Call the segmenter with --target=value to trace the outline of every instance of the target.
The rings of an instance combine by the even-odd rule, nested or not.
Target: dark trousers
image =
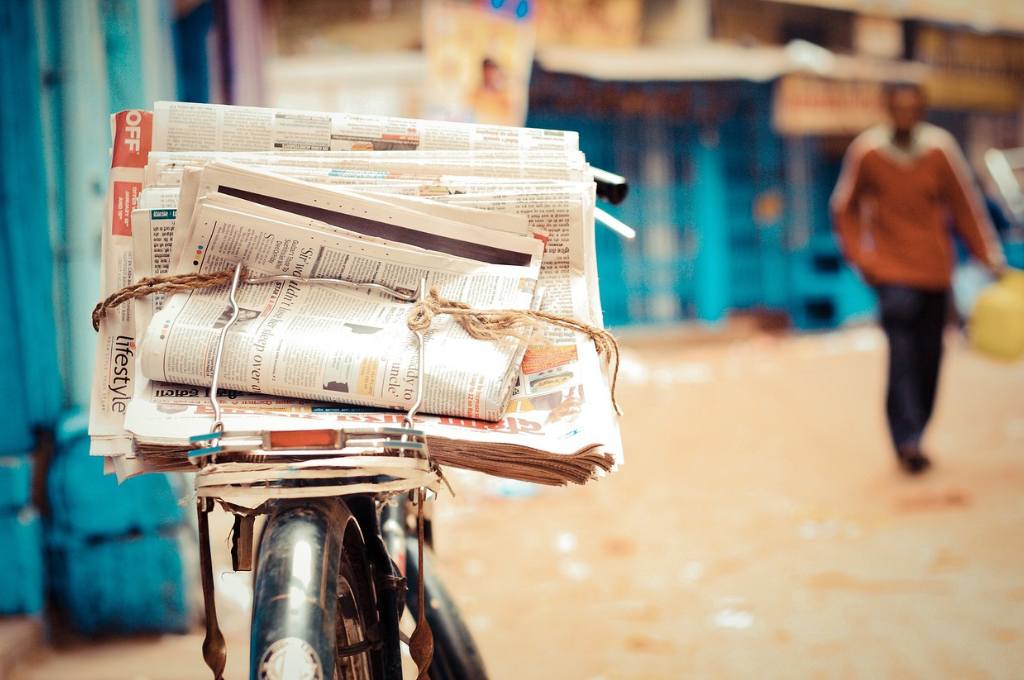
[[[882,327],[887,337],[889,348],[887,403],[888,424],[895,447],[918,445],[933,411],[936,394],[943,347],[943,334],[948,308],[948,291],[928,291],[897,285],[882,285],[877,287]]]

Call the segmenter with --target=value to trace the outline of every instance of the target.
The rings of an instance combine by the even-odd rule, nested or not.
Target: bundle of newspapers
[[[551,325],[526,338],[515,334],[488,340],[471,337],[454,316],[436,316],[425,334],[423,367],[407,322],[409,302],[380,293],[373,285],[415,296],[425,283],[442,297],[478,310],[536,310],[601,326],[594,236],[595,184],[574,132],[366,116],[159,101],[153,112],[132,110],[112,115],[113,150],[102,244],[102,295],[109,295],[147,276],[215,274],[241,264],[249,282],[237,288],[237,310],[228,305],[225,288],[191,289],[139,297],[106,312],[100,324],[90,416],[91,452],[107,459],[107,470],[123,478],[146,472],[189,470],[190,436],[209,431],[213,416],[208,394],[217,366],[225,432],[400,425],[422,379],[422,405],[414,423],[427,435],[430,451],[441,463],[543,484],[582,483],[621,461],[621,443],[605,365],[588,336]],[[325,279],[353,283],[357,287],[320,285]],[[216,346],[228,322],[221,354]]]

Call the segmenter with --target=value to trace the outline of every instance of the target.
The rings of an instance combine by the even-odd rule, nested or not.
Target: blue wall
[[[54,215],[48,210],[53,194],[49,179],[53,153],[53,140],[44,134],[46,115],[44,104],[44,84],[52,79],[52,72],[44,72],[45,55],[36,40],[37,5],[29,2],[0,2],[0,130],[4,131],[0,150],[0,315],[2,327],[0,334],[0,393],[4,394],[5,414],[0,420],[0,435],[10,448],[28,448],[24,430],[53,421],[63,404],[63,398],[54,321],[54,295],[51,231],[55,228]]]
[[[84,414],[60,420],[66,406],[88,402],[95,342],[89,315],[99,295],[99,252],[109,161],[109,114],[121,108],[151,107],[154,100],[175,95],[171,0],[0,0],[0,245],[0,395],[0,531],[5,549],[0,564],[0,614],[35,613],[41,609],[47,576],[53,597],[82,631],[182,630],[188,623],[184,568],[178,550],[184,531],[177,493],[166,476],[154,475],[119,486],[112,477],[102,477],[103,460],[89,457]],[[116,578],[100,589],[95,578],[126,559],[145,565],[128,589]],[[52,460],[39,432],[64,431]],[[50,571],[44,569],[44,542],[51,552]]]
[[[714,324],[737,310],[783,311],[800,329],[830,328],[868,313],[872,307],[871,293],[841,259],[832,231],[826,205],[838,171],[838,159],[826,156],[818,139],[788,139],[778,136],[771,127],[772,84],[762,83],[609,83],[537,70],[531,89],[530,125],[579,130],[582,147],[592,164],[626,175],[632,186],[627,202],[612,212],[639,230],[637,239],[630,243],[599,227],[597,238],[602,300],[609,325],[646,324],[693,320]]]

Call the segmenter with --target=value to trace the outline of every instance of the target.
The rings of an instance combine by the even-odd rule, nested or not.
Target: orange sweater
[[[972,254],[990,266],[1002,264],[1003,256],[997,237],[970,177],[970,171],[954,139],[946,131],[928,124],[919,124],[913,132],[909,150],[892,145],[892,130],[886,126],[872,128],[858,137],[849,147],[831,203],[835,227],[845,256],[872,284],[901,284],[928,290],[944,290],[950,285],[954,252],[949,226],[950,217]]]

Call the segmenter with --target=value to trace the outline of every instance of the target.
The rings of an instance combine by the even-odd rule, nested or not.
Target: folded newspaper
[[[406,325],[409,302],[424,281],[440,295],[478,310],[536,310],[597,326],[602,325],[593,234],[595,188],[574,132],[214,105],[159,102],[153,112],[125,111],[112,116],[113,149],[102,251],[102,294],[108,295],[144,277],[172,274],[214,274],[242,264],[248,281],[237,290],[238,315],[226,336],[219,375],[225,430],[291,430],[400,424],[422,378],[423,403],[415,425],[427,433],[432,458],[439,463],[545,484],[582,483],[621,462],[622,447],[605,367],[589,338],[562,327],[543,327],[543,338],[514,335],[485,341],[473,338],[452,316],[437,316],[426,333],[424,366],[419,366],[414,337]],[[209,431],[214,416],[209,400],[218,340],[232,313],[224,287],[145,296],[108,311],[101,322],[90,416],[91,453],[107,457],[107,470],[123,477],[150,471],[188,470],[189,437]],[[406,295],[401,301],[365,284],[374,284]],[[357,288],[327,280],[363,284]]]

